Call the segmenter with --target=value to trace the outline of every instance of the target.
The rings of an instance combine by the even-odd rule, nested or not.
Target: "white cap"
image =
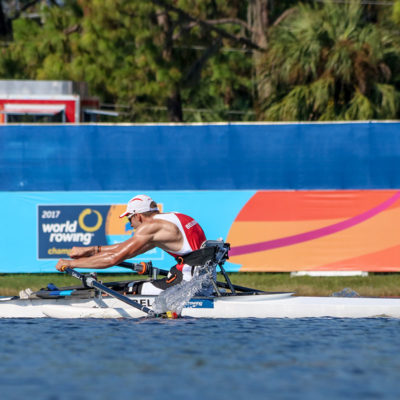
[[[150,207],[153,202],[153,201],[149,196],[145,195],[138,195],[134,197],[128,202],[126,211],[118,217],[122,218],[126,216],[131,214],[135,214],[144,213],[150,211],[158,211],[158,207]]]

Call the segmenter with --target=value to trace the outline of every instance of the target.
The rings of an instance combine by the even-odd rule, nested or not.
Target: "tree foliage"
[[[265,73],[264,78],[272,87],[272,95],[263,100],[263,115],[268,120],[294,121],[299,120],[349,120],[395,118],[399,118],[400,95],[399,86],[400,48],[398,39],[388,25],[370,22],[359,0],[340,5],[328,2],[320,6],[300,4],[290,17],[272,31],[268,51],[265,58]]]
[[[3,23],[7,45],[2,47],[0,58],[0,76],[4,79],[61,79],[87,82],[92,94],[100,97],[103,104],[113,104],[121,114],[120,121],[150,122],[157,121],[213,121],[236,120],[319,120],[397,118],[399,113],[399,44],[397,39],[399,0],[385,13],[378,6],[361,6],[357,0],[344,3],[316,3],[311,0],[298,1],[286,0],[211,0],[66,0],[37,1],[21,0],[19,9],[9,7],[15,2],[2,0]]]
[[[88,82],[91,92],[101,97],[102,102],[125,105],[125,119],[142,121],[163,120],[178,121],[183,120],[182,107],[194,109],[212,109],[212,119],[222,120],[226,118],[226,112],[232,108],[252,110],[251,64],[244,44],[238,51],[225,51],[223,47],[232,45],[231,37],[241,44],[243,27],[239,24],[230,22],[238,18],[244,12],[239,1],[228,6],[221,0],[210,2],[190,0],[174,1],[174,10],[170,10],[159,1],[121,0],[67,0],[60,6],[42,7],[40,20],[21,18],[13,21],[14,40],[4,52],[0,62],[0,72],[4,78],[47,79],[69,79]],[[186,120],[200,118],[194,113],[187,113]],[[227,19],[219,23],[214,23],[220,16]],[[220,36],[219,28],[225,37]]]

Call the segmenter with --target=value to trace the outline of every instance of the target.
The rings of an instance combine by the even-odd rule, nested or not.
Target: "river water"
[[[95,320],[7,319],[0,320],[0,399],[5,400],[33,399],[37,400],[134,399],[302,399],[312,400],[347,399],[400,399],[400,319],[230,319],[222,320],[181,318],[177,320]]]

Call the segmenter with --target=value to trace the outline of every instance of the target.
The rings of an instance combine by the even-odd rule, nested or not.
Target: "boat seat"
[[[208,240],[204,242],[199,250],[196,250],[184,256],[181,256],[177,258],[178,263],[183,263],[192,266],[204,266],[207,264],[221,265],[229,258],[228,253],[230,248],[230,244],[225,242],[221,240]]]

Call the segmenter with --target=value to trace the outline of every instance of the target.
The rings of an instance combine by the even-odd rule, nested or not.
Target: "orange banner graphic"
[[[358,191],[261,191],[256,193],[245,205],[237,216],[230,229],[227,239],[231,244],[230,261],[241,265],[240,271],[294,271],[307,270],[318,271],[347,270],[386,272],[400,271],[400,190],[385,190],[377,191],[363,190]]]

